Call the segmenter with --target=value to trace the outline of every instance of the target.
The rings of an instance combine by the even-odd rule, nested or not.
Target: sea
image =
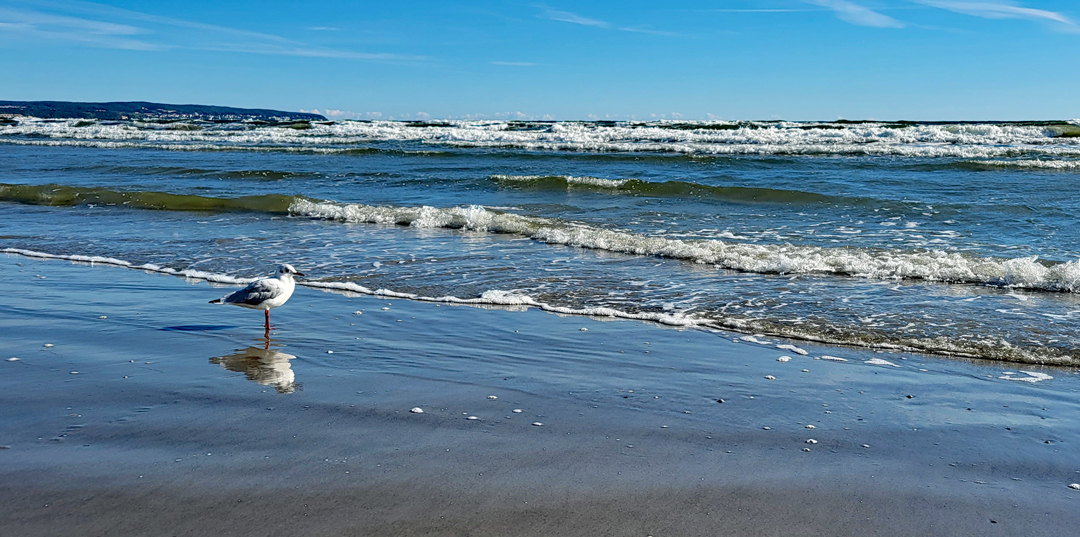
[[[738,339],[776,338],[972,359],[1068,366],[1080,366],[1080,120],[1035,122],[539,121],[360,121],[308,122],[114,121],[17,118],[0,122],[0,253],[119,266],[211,282],[238,283],[269,275],[284,261],[307,274],[301,285],[328,291],[491,307],[536,308],[557,314],[645,320],[665,325],[728,332]]]

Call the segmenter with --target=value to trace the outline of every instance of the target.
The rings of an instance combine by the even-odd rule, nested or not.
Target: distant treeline
[[[172,120],[190,119],[235,121],[240,120],[287,121],[307,120],[326,121],[325,117],[318,114],[260,109],[250,109],[219,106],[191,105],[179,105],[144,102],[107,102],[101,103],[50,101],[0,101],[0,116],[19,115],[43,118],[70,118],[112,120],[137,119]]]

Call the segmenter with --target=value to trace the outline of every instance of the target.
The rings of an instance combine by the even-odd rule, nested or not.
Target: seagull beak
[[[305,276],[305,274],[300,272],[295,272],[293,273],[297,276]]]

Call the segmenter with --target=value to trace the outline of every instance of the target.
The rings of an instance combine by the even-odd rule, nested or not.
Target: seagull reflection
[[[268,338],[263,347],[249,347],[228,355],[210,358],[210,362],[221,366],[228,370],[245,373],[246,378],[261,385],[274,387],[279,393],[286,394],[292,393],[302,388],[301,384],[295,382],[295,374],[291,367],[290,360],[297,357],[271,348]]]

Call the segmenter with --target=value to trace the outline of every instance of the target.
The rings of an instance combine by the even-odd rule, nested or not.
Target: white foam
[[[463,298],[452,296],[432,297],[383,289],[373,289],[350,282],[320,282],[304,281],[297,284],[303,286],[320,289],[344,291],[374,296],[405,299],[426,302],[473,305],[516,306],[534,307],[549,312],[562,314],[617,318],[651,321],[670,326],[689,327],[710,325],[707,320],[692,317],[677,313],[666,313],[646,312],[632,313],[605,307],[573,308],[553,305],[538,301],[526,295],[514,292],[501,290],[489,290],[474,298]]]
[[[1016,376],[1018,373],[1010,371],[1005,371],[1002,376],[998,377],[998,379],[1031,383],[1035,383],[1054,379],[1051,375],[1040,372],[1026,371],[1020,371],[1027,376]]]
[[[884,359],[876,358],[872,358],[863,362],[865,363],[875,365],[890,366],[898,368],[902,366]]]
[[[205,124],[201,130],[145,128],[130,124],[86,124],[77,120],[53,121],[26,119],[0,130],[0,142],[71,145],[119,142],[174,149],[214,148],[294,150],[320,152],[345,152],[377,142],[391,141],[482,148],[519,148],[529,150],[609,152],[663,152],[700,155],[792,155],[817,154],[888,155],[922,157],[997,158],[1013,156],[1018,152],[1053,157],[1080,157],[1080,139],[1060,137],[1061,127],[1002,124],[911,125],[900,128],[875,122],[842,126],[783,122],[738,123],[712,122],[680,123],[678,129],[666,122],[601,124],[588,122],[562,122],[544,125],[541,129],[521,130],[504,121],[453,121],[421,127],[409,123],[389,121],[360,122],[347,120],[330,125],[312,124],[310,129]]]
[[[962,253],[937,250],[920,252],[879,249],[729,242],[713,239],[672,239],[612,230],[576,223],[488,210],[480,206],[442,208],[430,207],[400,207],[322,202],[299,198],[290,207],[290,212],[295,215],[358,223],[405,225],[418,228],[445,228],[521,235],[541,242],[637,255],[663,257],[713,265],[726,269],[765,274],[829,274],[886,280],[913,279],[951,283],[989,284],[1010,287],[1072,292],[1080,291],[1080,262],[1074,261],[1053,265],[1040,264],[1036,256],[1010,259],[982,258]]]
[[[772,345],[771,342],[759,339],[756,337],[761,335],[757,334],[755,335],[751,335],[743,336],[739,338],[742,341],[764,345]]]
[[[782,350],[788,350],[797,354],[803,355],[807,355],[808,351],[805,350],[794,345],[788,344],[780,344],[775,347]]]
[[[761,329],[743,319],[701,317],[693,314],[650,312],[627,312],[605,307],[572,308],[544,303],[522,293],[502,290],[490,290],[474,298],[462,298],[453,296],[431,297],[385,289],[371,289],[352,282],[337,282],[301,281],[297,285],[345,294],[359,294],[389,298],[399,298],[419,301],[512,309],[535,307],[544,311],[560,314],[643,320],[671,326],[708,329],[712,331],[729,330],[742,332],[757,331]],[[2,248],[0,253],[89,264],[101,264],[218,283],[240,285],[246,284],[256,278],[240,278],[227,275],[194,270],[178,270],[151,264],[137,264],[113,258],[73,254],[61,255],[14,248]],[[957,343],[946,340],[934,340],[932,345],[894,342],[870,343],[862,340],[834,339],[819,333],[795,332],[783,329],[773,335],[825,343],[855,345],[894,350],[925,352],[972,357],[987,357],[972,350],[966,341]],[[1072,365],[1076,362],[1070,357],[1016,349],[1004,341],[996,341],[996,347],[1016,351],[1003,354],[998,358],[1030,363]],[[739,340],[766,345],[774,344],[758,338],[765,335],[755,333]],[[847,362],[846,359],[826,355],[815,359]],[[1022,377],[1007,379],[1035,382]]]
[[[567,184],[568,188],[577,185],[615,189],[627,183],[631,179],[608,179],[586,176],[570,176],[566,175],[554,176],[526,175],[498,175],[491,175],[491,179],[510,182],[532,182],[553,177],[564,180]]]
[[[988,166],[1008,168],[1037,169],[1058,170],[1080,170],[1080,160],[1053,160],[1033,159],[1031,160],[1000,160],[968,161],[971,163]]]
[[[135,264],[127,261],[101,256],[93,256],[73,254],[69,255],[60,255],[15,248],[2,248],[0,253],[14,254],[42,259],[64,260],[79,263],[108,265],[184,277],[188,279],[199,280],[227,284],[247,284],[257,278],[238,278],[226,275],[190,269],[178,270],[151,264]]]

